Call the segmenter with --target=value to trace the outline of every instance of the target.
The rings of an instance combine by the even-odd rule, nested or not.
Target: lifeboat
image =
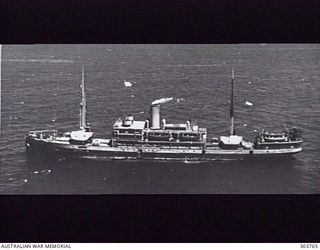
[[[179,136],[180,141],[199,141],[200,139],[200,135],[199,133],[191,132],[181,132],[180,131]]]
[[[265,142],[283,142],[288,141],[288,136],[284,133],[269,133],[267,132],[262,134],[262,137]]]
[[[169,141],[171,137],[169,132],[167,131],[152,131],[147,134],[147,139],[150,141]]]

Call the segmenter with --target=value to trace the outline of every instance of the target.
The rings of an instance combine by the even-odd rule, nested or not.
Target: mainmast
[[[2,72],[1,71],[2,57],[1,53],[2,51],[2,46],[0,43],[0,137],[1,135],[1,76]]]
[[[234,126],[234,99],[233,101],[234,95],[234,68],[232,68],[232,72],[231,89],[231,94],[230,111],[230,118],[231,122],[230,129],[230,135],[235,135]]]
[[[84,65],[82,68],[82,81],[80,86],[81,88],[81,96],[80,111],[80,128],[81,130],[85,130],[86,128],[86,98],[85,89],[84,72]]]

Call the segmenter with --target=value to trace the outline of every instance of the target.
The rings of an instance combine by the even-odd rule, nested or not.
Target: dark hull
[[[149,147],[129,146],[108,147],[88,146],[82,146],[66,144],[59,144],[38,140],[30,139],[26,141],[27,151],[30,155],[41,155],[48,158],[51,157],[78,158],[105,160],[119,160],[138,161],[142,160],[155,161],[173,161],[196,162],[203,162],[225,160],[238,160],[261,159],[270,159],[288,157],[301,151],[301,148],[290,149],[256,150],[247,150],[241,149],[229,150],[217,148],[213,148],[206,150],[200,147],[188,148],[187,147],[181,148],[171,148],[169,147],[165,148],[154,146]]]

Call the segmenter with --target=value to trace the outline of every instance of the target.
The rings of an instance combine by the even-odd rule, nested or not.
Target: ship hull
[[[106,160],[128,160],[137,161],[141,160],[158,161],[173,161],[196,162],[204,162],[224,160],[242,160],[263,158],[288,157],[301,151],[302,147],[282,149],[284,148],[276,149],[222,149],[218,147],[205,149],[200,147],[171,147],[149,146],[114,146],[114,147],[107,145],[102,146],[92,145],[74,145],[66,142],[64,143],[59,142],[33,139],[26,139],[26,151],[39,154],[45,153],[46,157],[50,156],[54,157],[61,156],[68,158],[80,158]]]

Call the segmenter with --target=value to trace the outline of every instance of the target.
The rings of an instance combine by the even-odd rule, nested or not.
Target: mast
[[[80,128],[81,130],[85,130],[86,128],[86,98],[85,89],[84,72],[84,65],[82,68],[82,81],[80,86],[81,88],[81,95],[80,112]]]
[[[230,111],[230,118],[231,122],[230,129],[230,135],[235,135],[234,126],[234,99],[233,101],[234,97],[234,68],[232,68],[232,72],[231,89],[231,94]]]
[[[2,53],[1,55],[2,50],[2,46],[0,43],[0,137],[2,132],[1,129],[1,77],[2,71],[1,73],[2,59]]]

